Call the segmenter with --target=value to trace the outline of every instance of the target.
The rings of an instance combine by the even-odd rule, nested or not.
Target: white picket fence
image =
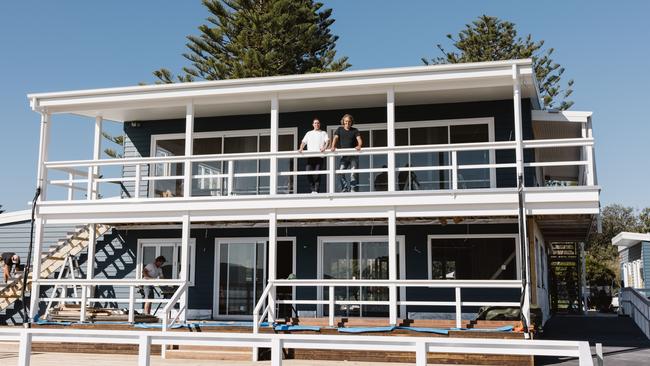
[[[553,356],[578,357],[580,366],[594,366],[588,342],[580,341],[553,341],[547,340],[455,338],[403,337],[324,335],[274,334],[230,333],[184,333],[176,332],[89,330],[71,329],[41,329],[3,328],[0,332],[0,341],[20,341],[18,366],[30,366],[32,342],[57,343],[62,342],[128,344],[139,345],[138,366],[149,366],[151,362],[151,345],[179,345],[269,348],[271,352],[271,366],[282,366],[282,348],[304,349],[339,350],[388,351],[411,352],[416,353],[416,365],[425,366],[428,352],[443,353],[535,356]]]

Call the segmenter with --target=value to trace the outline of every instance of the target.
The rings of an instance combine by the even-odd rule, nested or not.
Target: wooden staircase
[[[89,232],[89,226],[83,226],[68,234],[66,238],[59,240],[57,244],[51,246],[47,252],[41,253],[41,269],[39,278],[47,278],[59,270],[65,262],[66,257],[73,255],[77,255],[88,246]],[[0,311],[7,309],[12,304],[22,296],[24,273],[19,275],[6,284],[0,291]],[[96,234],[98,238],[112,228],[106,225],[96,225]],[[32,272],[29,272],[27,281],[28,291],[31,284]]]

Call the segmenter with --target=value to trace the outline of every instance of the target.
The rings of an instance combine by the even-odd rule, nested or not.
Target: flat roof
[[[506,99],[512,98],[513,68],[518,67],[522,98],[532,98],[534,104],[539,104],[539,94],[530,59],[392,68],[293,75],[167,84],[146,85],[110,88],[27,94],[33,111],[55,114],[67,113],[122,122],[138,120],[148,120],[184,118],[186,105],[193,103],[196,117],[239,114],[270,113],[270,99],[277,96],[280,101],[280,112],[316,109],[329,109],[385,105],[387,90],[394,89],[396,106],[404,105]]]
[[[31,210],[22,210],[20,211],[7,212],[0,214],[0,225],[5,225],[9,224],[22,222],[31,220]]]
[[[612,245],[619,246],[619,251],[624,249],[624,247],[629,247],[641,242],[644,241],[650,242],[650,233],[641,233],[625,232],[621,232],[612,239]]]

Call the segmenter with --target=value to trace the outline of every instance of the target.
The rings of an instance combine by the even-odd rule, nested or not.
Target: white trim
[[[473,239],[490,238],[505,238],[514,239],[516,258],[516,278],[520,280],[521,256],[518,234],[507,234],[502,234],[433,234],[427,235],[427,279],[432,280],[431,245],[432,239],[462,239],[469,238]]]
[[[7,212],[0,214],[0,225],[4,225],[8,224],[19,223],[26,221],[31,221],[31,210],[20,210],[22,211]]]
[[[612,245],[617,246],[620,252],[625,247],[629,247],[637,244],[643,241],[650,242],[650,233],[641,233],[625,232],[621,232],[614,237],[611,241]]]
[[[385,241],[388,246],[388,235],[371,235],[351,236],[343,235],[341,236],[317,236],[317,279],[322,280],[323,278],[323,252],[324,242],[332,243],[349,242],[372,242]],[[405,235],[397,235],[396,239],[400,251],[398,255],[400,262],[405,261],[404,246],[405,248]],[[317,289],[317,300],[319,301],[323,300],[323,289]],[[323,315],[323,308],[322,304],[317,304],[317,313],[321,318]],[[403,265],[400,268],[400,276],[402,275],[402,271]],[[405,296],[405,289],[401,289],[401,294],[403,290]],[[405,297],[401,299],[401,301],[404,301]],[[405,269],[404,267],[403,272],[405,275]]]
[[[172,273],[177,273],[176,268],[178,257],[181,253],[182,242],[182,238],[138,238],[137,243],[136,270],[136,279],[142,279],[143,266],[142,262],[143,248],[145,246],[162,246],[172,244],[178,244],[174,246],[174,257],[170,260],[168,258],[168,263],[172,262]],[[196,248],[196,238],[190,238],[190,269],[188,285],[190,286],[194,286],[195,280],[196,264],[195,266]]]
[[[252,313],[250,316],[234,315],[227,315],[219,314],[219,300],[220,272],[219,268],[220,262],[220,244],[255,243],[264,242],[265,244],[264,254],[265,258],[264,263],[264,277],[263,281],[266,285],[267,272],[268,268],[267,261],[268,260],[267,255],[268,250],[267,246],[269,241],[269,237],[214,237],[214,257],[213,276],[214,282],[213,286],[212,307],[211,313],[213,319],[252,319]],[[296,237],[277,237],[276,242],[285,241],[291,242],[292,248],[292,273],[296,273]],[[294,287],[292,296],[295,300],[295,289]]]

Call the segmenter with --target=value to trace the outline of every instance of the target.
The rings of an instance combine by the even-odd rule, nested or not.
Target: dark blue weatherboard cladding
[[[513,100],[498,101],[402,106],[396,107],[396,123],[414,121],[490,117],[495,118],[495,141],[514,141]],[[280,113],[279,126],[283,128],[297,127],[299,141],[311,128],[311,119],[316,116],[320,118],[323,130],[332,125],[339,126],[342,114],[349,113],[354,115],[356,123],[386,123],[386,109],[381,107],[367,108]],[[126,137],[125,146],[125,157],[136,157],[149,156],[151,149],[151,135],[163,134],[185,133],[185,121],[180,119],[162,120],[123,124]],[[270,125],[270,114],[256,114],[197,118],[195,122],[195,132],[252,129],[268,129]],[[532,139],[531,104],[529,99],[522,99],[522,109],[523,139]],[[514,168],[502,168],[497,170],[497,187],[516,187]],[[496,151],[496,163],[511,163],[515,160],[514,151]],[[526,172],[526,184],[534,185],[534,169]],[[134,176],[134,166],[126,166],[123,173],[124,176]],[[525,151],[525,161],[532,161],[534,157],[533,151]],[[306,178],[300,184],[299,191],[308,191]],[[133,193],[133,182],[126,182],[127,189]],[[148,167],[143,165],[142,175],[146,175]],[[143,185],[141,194],[145,197],[147,188]],[[299,170],[303,170],[305,162],[300,162]]]
[[[215,239],[226,237],[268,237],[267,228],[225,228],[223,229],[191,229],[191,237],[196,240],[195,285],[189,289],[190,309],[213,309],[214,277]],[[406,265],[407,279],[427,279],[427,235],[436,234],[467,234],[516,233],[517,225],[400,225],[396,234],[405,236]],[[277,237],[296,237],[296,277],[304,279],[317,279],[317,245],[319,236],[387,236],[387,227],[379,221],[376,226],[300,227],[279,227]],[[180,229],[160,229],[156,230],[120,230],[118,235],[121,246],[119,252],[124,253],[115,257],[124,262],[120,273],[130,278],[135,276],[135,264],[134,255],[137,251],[137,240],[143,238],[178,238],[181,234]],[[519,291],[465,290],[463,294],[464,301],[475,301],[489,299],[493,301],[516,301]],[[414,300],[436,299],[441,300],[450,300],[449,296],[453,296],[453,290],[409,289],[408,298]],[[316,299],[316,290],[312,288],[302,288],[297,291],[297,299]],[[432,308],[414,307],[408,311],[429,312],[453,312],[453,308]],[[299,306],[300,310],[314,311],[314,306]],[[117,272],[113,272],[118,279]],[[128,296],[125,292],[121,296]]]

